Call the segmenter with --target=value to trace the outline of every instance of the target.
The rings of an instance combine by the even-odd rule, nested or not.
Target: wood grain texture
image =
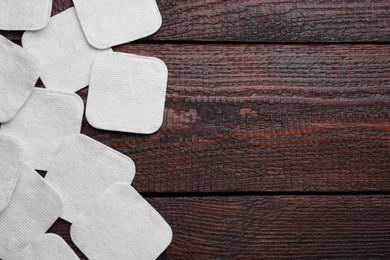
[[[315,259],[350,259],[363,258],[388,259],[390,255],[390,196],[381,196],[283,196],[203,197],[151,198],[147,199],[162,215],[172,225],[174,236],[173,242],[166,252],[165,257],[169,259]],[[70,241],[69,234],[69,224],[59,221],[54,225],[50,231],[62,235],[84,260],[85,259]]]
[[[368,258],[390,259],[390,196],[377,194],[390,192],[390,45],[326,45],[273,45],[260,45],[255,43],[309,43],[390,42],[390,0],[362,0],[340,1],[307,0],[299,1],[264,0],[157,0],[163,17],[163,26],[157,33],[143,40],[154,44],[128,44],[115,48],[116,51],[159,57],[167,63],[170,72],[164,123],[160,131],[152,135],[140,135],[103,131],[92,128],[84,119],[82,132],[129,156],[135,161],[138,172],[133,184],[138,191],[155,197],[146,198],[163,216],[174,230],[173,243],[159,259],[330,259]],[[71,241],[69,234],[70,224],[59,219],[49,231],[61,235],[82,259],[87,259]],[[54,0],[52,16],[74,5],[71,0]],[[308,192],[374,193],[379,195],[308,195]],[[266,192],[279,193],[299,192],[305,195],[249,196]],[[22,32],[0,32],[11,40],[19,42]],[[78,92],[86,103],[89,89]]]
[[[148,38],[149,40],[186,41],[219,41],[274,42],[390,42],[390,0],[362,0],[340,1],[306,0],[302,1],[266,0],[215,0],[211,1],[197,0],[157,0],[163,19],[163,27],[153,36]],[[53,15],[58,13],[72,6],[72,0],[54,0]],[[21,33],[0,32],[13,40],[20,39]]]
[[[145,136],[96,130],[84,121],[82,132],[131,157],[136,163],[138,172],[133,185],[142,192],[229,192],[254,191],[258,192],[353,191],[390,191],[390,54],[390,45],[380,45],[307,46],[301,45],[157,45],[133,44],[114,49],[119,51],[159,57],[167,63],[170,73],[163,128],[155,134]],[[78,92],[86,102],[88,89]]]

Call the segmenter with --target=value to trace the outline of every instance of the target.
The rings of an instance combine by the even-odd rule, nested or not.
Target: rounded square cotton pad
[[[98,50],[90,46],[87,42],[82,30],[74,8],[71,8],[51,18],[47,27],[39,31],[25,33],[22,38],[22,44],[25,49],[39,59],[42,65],[41,79],[46,88],[66,92],[75,92],[87,86],[89,82],[90,72],[92,63],[98,53],[107,52],[111,52],[111,49],[105,50]]]
[[[52,0],[0,0],[0,30],[38,30],[46,26],[49,21],[50,16],[52,8]]]
[[[61,213],[61,200],[59,196],[43,179],[38,173],[26,165],[22,165],[23,169],[8,206],[0,214],[0,259],[5,260],[13,260],[31,243],[46,232],[58,218]]]
[[[45,234],[40,237],[35,241],[28,246],[16,260],[79,260],[79,258],[61,237],[55,234]]]
[[[73,134],[80,133],[82,119],[84,107],[81,98],[75,94],[58,92],[40,88],[34,88],[33,92],[28,100],[12,121],[1,125],[0,133],[17,139],[25,146],[27,157],[27,164],[37,170],[47,170],[63,141]]]
[[[63,213],[61,217],[67,221],[72,222],[84,212],[108,187],[117,182],[126,182],[131,183],[135,174],[135,166],[132,160],[128,157],[114,150],[107,146],[84,135],[79,134],[72,136],[65,141],[51,165],[45,179],[61,196],[63,203]]]
[[[165,101],[167,86],[168,70],[164,62],[156,58],[140,56],[122,53],[110,53],[99,55],[96,59],[92,68],[86,112],[86,116],[89,123],[94,127],[99,129],[126,132],[145,134],[150,134],[155,132],[161,127],[163,120]]]
[[[0,35],[0,124],[11,120],[19,110],[29,97],[40,74],[41,68],[39,61],[25,50],[19,46],[13,43]],[[0,7],[2,2],[0,1]]]
[[[21,143],[15,139],[7,136],[0,135],[0,212],[5,209],[9,202],[10,198],[19,178],[22,167],[22,162],[24,159],[25,154]]]
[[[140,260],[147,259],[155,259],[165,250],[172,240],[172,231],[170,227],[155,209],[145,200],[140,196],[134,188],[127,184],[118,183],[110,187],[90,209],[73,223],[71,227],[71,238],[76,245],[89,259],[100,260],[112,259],[110,260],[135,259]]]
[[[74,4],[82,27],[88,41],[91,45],[97,48],[102,49],[125,43],[139,39],[150,35],[157,31],[161,26],[162,22],[162,18],[155,0],[118,0],[114,1],[110,0],[73,0]]]

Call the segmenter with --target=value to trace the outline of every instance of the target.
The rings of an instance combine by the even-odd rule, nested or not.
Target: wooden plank
[[[390,45],[339,45],[315,46],[293,45],[283,46],[271,45],[154,45],[133,44],[114,49],[118,51],[159,57],[167,63],[170,73],[164,123],[160,131],[153,135],[145,136],[96,130],[84,122],[82,132],[132,157],[136,163],[138,172],[134,182],[135,187],[143,192],[228,192],[255,191],[259,192],[350,191],[390,191],[390,54]],[[87,89],[78,92],[86,102]]]
[[[148,40],[189,41],[236,41],[259,42],[351,42],[355,41],[364,42],[390,42],[390,0],[369,0],[335,1],[310,0],[296,1],[272,0],[244,0],[236,1],[216,0],[212,1],[196,0],[157,0],[163,17],[163,27],[152,37]],[[53,15],[72,6],[72,0],[54,0]],[[21,33],[12,33],[0,32],[15,40],[20,39]]]
[[[335,258],[348,259],[365,258],[386,259],[390,258],[390,196],[283,196],[225,197],[149,198],[149,202],[158,210],[173,228],[174,237],[173,242],[166,252],[166,259],[276,259]],[[69,225],[64,222],[57,222],[50,231],[62,235],[71,246],[75,249],[69,238]],[[79,254],[84,260],[86,258]]]

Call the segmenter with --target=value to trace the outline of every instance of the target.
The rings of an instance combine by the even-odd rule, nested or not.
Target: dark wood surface
[[[169,69],[169,80],[164,122],[160,132],[145,136],[96,130],[84,120],[82,132],[129,156],[135,161],[138,172],[133,184],[173,227],[174,237],[172,244],[160,258],[165,259],[330,259],[390,259],[390,44],[390,0],[328,1],[192,0],[158,0],[163,19],[163,26],[155,35],[139,41],[113,48],[118,51],[158,57],[165,61]],[[50,231],[62,235],[82,259],[86,259],[69,239],[69,223],[59,220]],[[72,6],[71,0],[54,0],[53,15]],[[16,42],[20,40],[21,32],[0,32]],[[77,92],[86,101],[88,88]]]
[[[210,1],[200,0],[157,0],[163,19],[163,26],[156,34],[148,39],[162,41],[203,41],[266,42],[361,42],[386,42],[390,40],[390,0],[349,0],[343,1],[327,0],[304,0],[300,1],[270,0],[214,0]],[[53,15],[73,6],[72,0],[54,0]],[[14,39],[20,38],[21,33],[12,33],[7,34]]]
[[[389,121],[390,109],[390,45],[256,45],[231,45],[129,44],[113,50],[158,57],[166,62],[170,72],[164,123],[160,131],[150,136],[141,136],[95,130],[84,121],[82,132],[128,155],[136,161],[138,173],[133,185],[142,192],[225,192],[240,191],[244,192],[363,191],[390,191],[390,125]],[[86,100],[87,90],[82,90],[79,94]]]

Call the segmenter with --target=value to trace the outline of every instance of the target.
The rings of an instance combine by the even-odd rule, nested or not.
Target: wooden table
[[[169,68],[169,83],[164,122],[160,132],[147,136],[95,130],[85,121],[81,131],[131,157],[135,162],[138,170],[134,185],[173,227],[174,240],[161,259],[198,259],[371,258],[390,259],[390,44],[390,0],[329,1],[319,0],[286,1],[276,0],[158,0],[163,19],[161,31],[146,39],[114,48],[118,51],[158,57],[164,60]],[[60,220],[49,230],[63,236],[81,257],[85,259],[69,238],[69,224]],[[72,6],[71,0],[54,0],[53,15]],[[1,32],[11,39],[19,42],[21,34]],[[78,92],[86,102],[88,89]]]

